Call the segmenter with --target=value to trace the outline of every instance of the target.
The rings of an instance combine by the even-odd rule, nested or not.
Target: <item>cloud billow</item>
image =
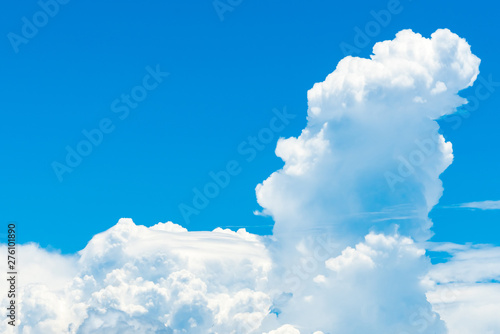
[[[427,39],[409,30],[400,31],[394,40],[377,43],[370,59],[347,57],[340,61],[335,70],[308,92],[308,124],[299,136],[279,140],[275,151],[285,165],[256,187],[257,201],[275,221],[273,236],[256,236],[241,229],[236,232],[219,229],[209,232],[191,232],[173,223],[160,223],[148,228],[123,219],[114,227],[95,236],[83,250],[71,257],[50,253],[33,245],[21,246],[25,276],[21,286],[21,333],[265,333],[273,334],[328,333],[446,333],[450,326],[460,326],[451,306],[443,307],[446,322],[431,308],[444,302],[436,296],[436,286],[454,267],[444,267],[446,275],[433,269],[422,245],[431,235],[428,213],[441,197],[443,189],[439,176],[453,161],[452,146],[439,134],[436,119],[453,112],[466,101],[457,92],[472,85],[478,74],[480,60],[472,54],[467,41],[443,28]],[[67,269],[58,274],[55,285],[50,271],[42,269],[31,257]],[[10,331],[3,322],[0,331]]]
[[[308,93],[308,124],[298,138],[280,139],[275,152],[286,164],[257,187],[257,201],[275,220],[274,234],[287,233],[294,230],[318,228],[351,236],[346,242],[357,241],[373,228],[383,231],[397,220],[402,232],[420,240],[428,239],[431,223],[426,216],[442,194],[442,187],[439,176],[453,160],[451,143],[446,142],[439,134],[436,119],[452,112],[467,101],[456,94],[471,85],[478,74],[479,59],[472,54],[466,41],[447,30],[437,30],[429,40],[409,30],[398,32],[395,40],[376,43],[371,59],[347,57],[340,61],[335,70],[322,83],[316,83]]]

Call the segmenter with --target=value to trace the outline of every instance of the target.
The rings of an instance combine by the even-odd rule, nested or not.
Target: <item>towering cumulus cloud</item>
[[[285,165],[256,187],[257,199],[264,212],[275,220],[274,235],[266,237],[253,235],[242,229],[236,232],[219,229],[209,232],[191,232],[173,223],[158,224],[148,228],[123,219],[111,229],[95,236],[83,250],[73,256],[61,256],[28,244],[20,248],[23,266],[20,284],[20,329],[22,333],[234,333],[302,334],[309,333],[402,334],[459,332],[462,311],[471,298],[464,296],[457,304],[441,296],[445,285],[459,282],[466,293],[475,291],[475,276],[466,277],[457,269],[460,258],[470,259],[468,251],[457,246],[440,245],[459,259],[433,268],[424,250],[432,225],[427,214],[438,201],[443,191],[439,175],[453,162],[452,146],[439,134],[436,119],[451,113],[467,101],[458,95],[459,91],[472,85],[478,74],[480,60],[472,54],[466,41],[447,30],[437,30],[429,39],[405,29],[394,40],[377,43],[370,59],[347,57],[340,61],[336,69],[308,92],[308,124],[299,137],[278,140],[276,152]],[[474,250],[474,259],[498,253],[494,248],[483,252]],[[490,279],[499,275],[494,269],[477,274]],[[8,333],[11,329],[2,321],[0,331]],[[492,320],[485,315],[483,323]]]
[[[284,160],[285,166],[257,187],[258,202],[275,220],[275,234],[279,236],[297,230],[320,229],[341,235],[349,243],[364,235],[372,228],[383,231],[398,221],[400,231],[418,239],[428,238],[431,223],[426,216],[441,196],[442,188],[439,176],[453,160],[451,145],[438,134],[438,124],[434,121],[442,116],[453,112],[466,101],[456,93],[472,84],[478,74],[479,59],[472,54],[466,41],[446,30],[437,30],[429,40],[409,30],[399,32],[394,40],[376,43],[371,59],[347,57],[340,61],[334,72],[327,76],[326,81],[316,84],[308,93],[308,124],[299,137],[279,140],[275,153]]]
[[[428,213],[441,197],[442,185],[439,176],[453,161],[452,146],[439,134],[436,119],[452,112],[467,101],[456,94],[473,83],[478,74],[479,59],[473,55],[467,42],[448,30],[438,30],[428,39],[407,30],[399,32],[394,40],[376,43],[371,59],[347,57],[340,61],[336,69],[308,92],[308,124],[298,138],[280,139],[275,152],[286,164],[256,188],[258,202],[275,221],[274,234],[280,251],[275,254],[275,273],[282,276],[293,296],[282,308],[281,318],[296,323],[307,332],[317,329],[335,333],[373,333],[416,332],[420,320],[424,319],[426,332],[439,333],[444,331],[444,326],[427,302],[419,279],[429,268],[423,251],[414,245],[412,240],[423,241],[431,235]],[[318,234],[331,236],[330,259],[323,265],[323,258],[312,252]],[[298,268],[286,270],[301,262]]]

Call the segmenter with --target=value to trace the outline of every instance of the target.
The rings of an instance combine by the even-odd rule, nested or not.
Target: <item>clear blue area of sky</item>
[[[60,249],[65,253],[81,250],[93,235],[114,225],[120,217],[132,217],[137,224],[151,225],[171,220],[193,230],[210,230],[219,226],[246,226],[250,232],[270,234],[272,220],[251,214],[257,208],[254,187],[283,164],[273,153],[278,136],[297,136],[306,123],[306,91],[334,70],[338,61],[345,56],[340,44],[358,47],[352,54],[367,57],[374,42],[393,38],[398,31],[409,28],[427,37],[438,28],[448,28],[467,40],[481,60],[481,75],[500,81],[498,4],[490,1],[459,1],[401,0],[396,14],[364,45],[355,42],[355,26],[363,30],[368,22],[375,22],[372,14],[393,5],[393,1],[305,1],[221,0],[219,10],[225,10],[222,21],[212,1],[86,1],[70,0],[44,23],[37,1],[7,2],[0,13],[0,111],[0,149],[2,160],[0,178],[0,217],[2,222],[17,221],[19,242],[35,241],[44,247]],[[454,144],[455,162],[442,176],[445,190],[440,206],[472,201],[500,200],[499,158],[500,90],[498,86],[459,127],[453,122],[441,121],[443,134]],[[436,241],[498,243],[500,211],[453,210],[437,207],[432,213]],[[237,160],[242,171],[204,208],[185,223],[178,204],[192,205],[194,187],[202,188],[210,179],[209,172],[223,170],[230,160]],[[111,119],[113,128],[81,163],[59,181],[52,167],[54,161],[65,163],[67,145],[74,149],[84,137],[82,131],[96,129],[105,118]],[[157,67],[170,75],[123,119],[112,110],[111,103],[143,82],[147,66]],[[297,116],[249,161],[237,151],[238,146],[270,124],[274,108],[282,109]],[[12,33],[22,36],[23,16],[33,23],[34,15],[40,26],[36,33],[25,28],[29,37],[19,45],[17,54],[11,44]],[[476,94],[473,88],[464,92],[464,96]]]

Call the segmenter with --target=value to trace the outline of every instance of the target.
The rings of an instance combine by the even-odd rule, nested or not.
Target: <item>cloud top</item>
[[[394,40],[377,43],[370,58],[347,57],[341,60],[334,71],[308,91],[308,125],[297,138],[279,139],[275,153],[284,160],[284,167],[273,174],[256,188],[258,202],[276,221],[274,233],[278,236],[306,229],[317,229],[346,236],[348,244],[358,240],[373,228],[385,232],[397,222],[402,232],[420,240],[429,238],[431,222],[426,216],[442,194],[442,187],[439,176],[453,160],[451,144],[438,133],[439,125],[434,121],[442,116],[453,112],[467,101],[457,93],[472,84],[478,75],[479,58],[473,55],[467,42],[445,28],[426,38],[409,30],[400,31]]]

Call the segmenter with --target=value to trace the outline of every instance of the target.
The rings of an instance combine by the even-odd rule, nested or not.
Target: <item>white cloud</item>
[[[430,249],[447,253],[451,255],[452,259],[444,263],[435,264],[430,272],[431,277],[441,283],[485,282],[493,280],[500,280],[500,247],[495,247],[487,245],[469,245],[465,246],[452,244],[447,243]]]
[[[227,230],[217,229],[212,232],[188,232],[183,228],[172,223],[158,224],[149,228],[137,226],[129,219],[121,219],[119,223],[109,230],[95,236],[78,255],[69,258],[42,250],[31,245],[20,247],[18,252],[22,262],[19,285],[22,306],[20,328],[22,333],[62,333],[69,329],[69,333],[126,333],[131,332],[152,333],[230,333],[235,330],[239,333],[247,333],[261,322],[267,314],[271,304],[269,296],[262,291],[265,286],[271,263],[261,238],[241,230],[234,232]],[[2,321],[0,331],[7,333],[7,324]],[[2,306],[6,301],[6,297],[2,295]]]
[[[299,137],[279,140],[275,153],[284,160],[284,166],[256,188],[258,203],[275,219],[274,236],[286,256],[279,257],[273,272],[286,272],[296,264],[301,264],[289,280],[300,278],[301,284],[284,285],[294,293],[280,308],[281,320],[292,324],[306,332],[317,330],[352,333],[424,332],[445,333],[445,326],[427,301],[421,280],[430,266],[422,251],[411,240],[426,241],[431,235],[428,214],[444,191],[439,176],[453,161],[452,146],[438,133],[439,127],[435,120],[454,111],[466,101],[458,95],[459,91],[471,85],[478,75],[479,59],[472,54],[466,41],[446,30],[437,30],[429,40],[406,29],[398,34],[394,40],[377,43],[370,59],[345,57],[323,82],[316,83],[308,93],[308,124]],[[306,239],[322,233],[334,239],[324,267],[312,251],[304,253],[304,248],[315,248]]]
[[[450,333],[457,334],[465,334],[476,333],[493,334],[500,333],[500,321],[498,315],[500,312],[500,306],[498,302],[500,299],[500,284],[486,283],[481,284],[452,284],[443,286],[439,286],[433,291],[428,293],[428,299],[433,304],[433,308],[439,313],[446,323]]]
[[[433,322],[428,324],[428,332],[444,333],[444,325],[436,314],[432,312],[431,305],[426,301],[425,288],[420,279],[428,270],[430,264],[423,251],[409,238],[398,235],[389,235],[370,233],[356,246],[347,248],[338,255],[326,260],[309,276],[304,276],[301,286],[295,289],[292,299],[280,306],[280,320],[293,325],[303,333],[311,333],[318,330],[327,333],[414,333],[415,329],[411,316],[419,310],[426,310],[433,318]],[[312,265],[305,265],[302,268],[305,273]],[[298,262],[308,259],[309,255],[303,255]],[[286,280],[280,284],[287,289]],[[320,271],[322,275],[315,275]],[[301,277],[299,272],[296,277]]]
[[[274,236],[261,237],[239,230],[235,232],[218,228],[211,232],[191,232],[170,222],[149,227],[135,225],[130,219],[121,219],[116,226],[95,236],[83,250],[73,256],[64,256],[46,251],[34,245],[19,246],[22,269],[19,280],[20,333],[234,333],[296,334],[301,333],[446,333],[445,322],[450,329],[465,328],[463,310],[487,304],[477,316],[485,331],[497,329],[497,322],[488,320],[497,309],[488,298],[488,291],[497,296],[497,285],[490,282],[498,276],[498,252],[493,248],[442,244],[433,246],[455,256],[449,263],[432,267],[421,245],[431,234],[428,213],[438,201],[443,191],[439,176],[453,160],[452,147],[438,132],[439,127],[435,120],[467,102],[456,93],[473,83],[478,73],[479,59],[472,54],[466,41],[447,30],[438,30],[429,39],[405,29],[394,40],[377,43],[370,59],[345,57],[323,82],[315,84],[308,94],[308,124],[299,137],[279,140],[276,152],[285,165],[256,187],[257,201],[275,221]],[[445,300],[438,296],[445,286],[460,287],[462,299]],[[9,333],[6,322],[1,322],[0,331]]]
[[[452,112],[466,101],[456,93],[472,84],[478,74],[479,59],[472,54],[466,41],[446,30],[438,30],[428,39],[407,29],[398,33],[394,40],[376,43],[371,59],[347,57],[340,61],[335,70],[322,83],[316,83],[308,93],[308,124],[298,138],[280,139],[275,153],[284,160],[285,166],[273,174],[256,188],[258,202],[275,220],[274,234],[278,237],[299,229],[319,229],[344,235],[344,246],[357,242],[373,228],[383,232],[392,232],[395,216],[409,218],[398,222],[401,232],[421,240],[429,238],[431,224],[427,215],[443,193],[439,176],[453,160],[451,144],[438,134],[439,125],[434,120]],[[359,213],[388,212],[399,207],[397,214],[384,216],[385,220],[376,222]]]
[[[434,265],[424,280],[428,287],[428,300],[432,303],[433,307],[445,321],[450,333],[457,334],[480,333],[494,334],[500,332],[500,304],[498,303],[500,296],[500,248],[487,245],[469,245],[439,244],[431,247],[432,250],[445,252],[452,256],[450,261]]]
[[[300,331],[298,330],[294,327],[290,325],[285,325],[283,326],[282,326],[276,330],[273,330],[267,333],[268,334],[300,334]]]
[[[500,210],[500,201],[494,201],[489,200],[485,201],[464,203],[457,206],[463,208],[477,209],[484,210]]]

